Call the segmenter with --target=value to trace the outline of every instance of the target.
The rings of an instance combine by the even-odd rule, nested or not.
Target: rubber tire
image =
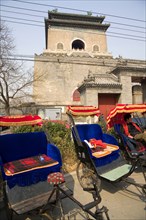
[[[142,188],[143,193],[146,195],[146,184],[144,184]]]

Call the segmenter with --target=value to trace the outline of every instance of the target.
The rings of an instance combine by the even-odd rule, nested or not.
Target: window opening
[[[80,101],[80,94],[78,90],[76,89],[73,94],[73,101]]]
[[[98,45],[94,45],[93,47],[93,51],[96,52],[100,51],[99,50],[99,46]]]
[[[57,49],[63,49],[63,44],[62,43],[58,43],[57,45]]]
[[[83,42],[80,40],[77,40],[73,41],[72,45],[72,49],[77,49],[82,50],[80,49],[85,49],[85,47],[84,42]]]

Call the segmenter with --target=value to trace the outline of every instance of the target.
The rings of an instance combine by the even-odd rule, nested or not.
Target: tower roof
[[[64,13],[52,12],[48,12],[48,19],[45,19],[45,23],[46,27],[51,26],[59,26],[64,28],[65,27],[82,28],[90,29],[92,30],[94,29],[99,30],[106,31],[110,25],[108,24],[104,24],[102,23],[105,17],[103,16],[92,16],[86,15],[72,14]]]
[[[59,19],[63,20],[61,19],[68,20],[80,20],[78,21],[84,20],[82,21],[97,22],[102,23],[105,18],[105,16],[92,16],[88,15],[76,14],[65,13],[53,12],[48,12],[48,18],[51,19]]]

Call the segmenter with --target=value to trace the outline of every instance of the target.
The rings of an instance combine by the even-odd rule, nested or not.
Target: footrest
[[[119,179],[125,175],[129,173],[132,167],[132,165],[126,164],[123,165],[118,167],[114,169],[111,168],[111,170],[105,173],[99,175],[102,177],[106,179],[111,181],[115,181]]]

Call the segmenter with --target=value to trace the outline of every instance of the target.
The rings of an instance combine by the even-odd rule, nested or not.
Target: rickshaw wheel
[[[93,183],[96,183],[96,185],[98,189],[98,191],[101,191],[101,181],[96,175],[93,170],[90,166],[91,165],[88,165],[80,161],[77,166],[76,173],[77,173],[77,177],[82,188],[87,188],[85,189],[92,188],[93,188]]]
[[[105,220],[104,215],[103,217],[103,213],[99,213],[101,214],[98,214],[97,219],[100,220]]]
[[[146,184],[144,184],[142,188],[143,193],[146,194]]]

